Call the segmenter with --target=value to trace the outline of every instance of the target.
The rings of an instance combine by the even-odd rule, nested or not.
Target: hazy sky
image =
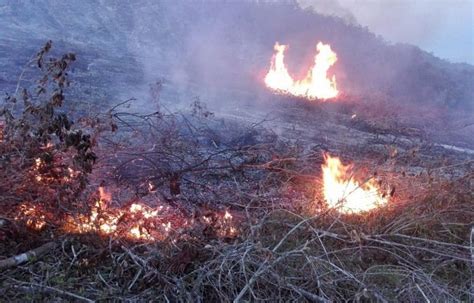
[[[425,50],[433,53],[437,56],[453,62],[466,62],[474,65],[474,0],[298,0],[303,7],[311,6],[321,13],[332,15],[337,15],[353,22],[357,22],[363,26],[367,26],[371,31],[384,37],[389,42],[404,42],[416,45]]]

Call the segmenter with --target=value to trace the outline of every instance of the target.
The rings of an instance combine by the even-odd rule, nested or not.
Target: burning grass
[[[374,179],[370,178],[360,183],[356,181],[350,172],[351,166],[342,164],[340,159],[336,157],[332,157],[328,154],[324,154],[325,162],[322,168],[323,178],[323,190],[325,199],[331,208],[337,208],[339,212],[348,213],[358,213],[376,209],[387,204],[389,200],[390,190],[384,193]]]
[[[321,42],[317,43],[317,53],[315,56],[313,66],[311,66],[305,78],[300,80],[294,80],[288,71],[284,61],[285,51],[289,45],[280,45],[277,41],[274,47],[275,53],[272,58],[270,68],[264,80],[267,87],[277,92],[284,94],[288,94],[299,97],[303,97],[311,100],[318,99],[324,100],[333,98],[337,96],[339,92],[337,88],[335,76],[328,78],[327,75],[328,69],[337,62],[337,57],[336,53],[332,51],[330,46]]]
[[[54,241],[59,244],[39,261],[6,269],[1,273],[5,299],[49,300],[59,295],[66,299],[95,300],[180,300],[185,301],[298,300],[323,302],[348,299],[382,301],[420,301],[436,298],[444,301],[467,300],[472,296],[471,281],[472,220],[473,216],[471,186],[472,173],[449,182],[442,177],[433,181],[428,174],[414,177],[381,174],[404,193],[390,198],[386,205],[359,214],[342,212],[336,208],[325,206],[323,189],[319,184],[325,159],[321,153],[301,155],[289,145],[286,150],[280,146],[280,157],[243,165],[240,171],[247,175],[241,179],[235,174],[230,177],[238,181],[227,184],[225,177],[214,169],[188,173],[193,181],[181,183],[182,194],[197,201],[203,192],[196,180],[220,178],[221,182],[207,188],[214,193],[206,197],[207,206],[200,205],[189,212],[176,210],[182,216],[188,213],[189,225],[179,232],[169,231],[160,223],[150,227],[155,217],[168,221],[158,206],[149,207],[147,198],[167,189],[154,180],[152,189],[144,182],[145,188],[152,191],[142,203],[126,203],[121,206],[114,199],[128,195],[114,191],[110,196],[104,191],[93,200],[99,202],[88,216],[88,232],[56,233]],[[1,253],[6,256],[15,255],[49,241],[54,229],[43,228],[40,234],[23,233],[15,221],[5,221],[2,231],[8,240]],[[122,226],[112,230],[125,232],[116,234],[102,225],[125,213],[136,217],[118,220]],[[304,168],[315,162],[315,174],[310,174]],[[187,201],[175,197],[172,203],[183,206]],[[219,210],[210,206],[227,205],[232,211]],[[269,144],[263,150],[253,147],[252,154],[271,149]],[[413,188],[406,186],[414,181],[418,185]],[[143,228],[135,226],[141,219]],[[34,237],[33,241],[25,241],[25,237]],[[399,152],[396,157],[405,157]]]
[[[472,247],[471,230],[473,213],[469,193],[463,181],[446,184],[430,197],[415,197],[404,207],[382,209],[359,215],[345,215],[333,210],[306,217],[284,209],[265,210],[258,216],[248,217],[237,237],[231,240],[217,239],[211,240],[202,234],[192,233],[175,241],[166,241],[157,243],[127,242],[114,238],[105,241],[89,236],[67,236],[57,240],[62,244],[39,262],[8,269],[2,273],[5,296],[18,299],[46,300],[57,295],[69,296],[56,291],[61,290],[86,298],[106,300],[110,299],[173,300],[231,301],[236,299],[251,300],[282,300],[326,301],[350,299],[385,301],[422,301],[433,297],[444,301],[467,300],[472,294],[470,288],[472,272],[470,251]]]
[[[0,147],[8,159],[2,158],[1,202],[0,239],[1,299],[12,301],[49,301],[56,297],[87,302],[116,300],[133,301],[307,301],[324,302],[349,300],[360,301],[469,301],[473,298],[472,281],[473,222],[472,197],[472,159],[434,155],[405,141],[394,148],[394,141],[377,149],[375,145],[343,148],[316,140],[312,146],[277,136],[273,130],[258,123],[249,126],[217,119],[198,101],[187,112],[158,111],[152,114],[140,114],[120,110],[129,100],[108,111],[79,121],[74,128],[64,126],[65,117],[52,115],[50,120],[63,122],[51,132],[16,132],[23,124],[9,120]],[[40,118],[41,124],[30,124],[33,130],[42,130],[49,120]],[[44,113],[43,107],[36,107],[35,113]],[[22,146],[18,134],[27,137]],[[27,122],[39,116],[22,117]],[[22,162],[21,170],[13,168]]]

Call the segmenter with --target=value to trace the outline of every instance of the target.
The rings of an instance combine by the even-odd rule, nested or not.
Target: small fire
[[[30,228],[36,230],[42,230],[46,225],[46,217],[44,213],[36,206],[32,204],[28,203],[24,203],[19,206],[19,210],[15,220],[25,220],[26,225]]]
[[[152,210],[148,208],[143,205],[135,203],[133,203],[130,207],[130,212],[133,213],[141,213],[143,217],[148,219],[149,218],[155,217],[157,216],[159,211],[157,210]]]
[[[233,221],[233,216],[227,209],[224,214],[222,216],[217,225],[219,227],[218,232],[219,235],[225,237],[232,237],[236,236],[238,232],[236,227],[235,229]]]
[[[169,232],[171,229],[171,222],[166,222],[168,223],[162,223],[162,227],[164,228],[166,232]]]
[[[99,186],[99,193],[100,201],[101,201],[105,203],[109,203],[110,202],[112,198],[111,197],[111,193],[107,192],[104,186]]]
[[[41,159],[40,158],[36,158],[35,161],[35,167],[36,169],[40,169],[42,167],[43,163]]]
[[[234,217],[226,210],[223,218],[226,220],[230,220]]]
[[[112,194],[101,185],[98,191],[100,196],[92,201],[89,213],[68,214],[57,221],[52,214],[34,204],[24,203],[19,206],[15,220],[22,221],[31,229],[42,230],[47,224],[47,220],[60,226],[62,231],[73,234],[79,234],[96,233],[100,235],[148,242],[153,241],[165,240],[170,236],[181,232],[186,228],[193,228],[186,218],[167,207],[160,205],[152,207],[137,201],[120,207],[111,206]],[[206,223],[216,229],[217,234],[224,237],[235,237],[239,231],[234,227],[233,216],[227,209],[225,212],[211,213],[209,217],[203,217]],[[37,161],[38,165],[42,165],[42,161]]]
[[[34,163],[31,169],[31,173],[36,181],[37,183],[46,184],[70,183],[80,176],[81,172],[70,167],[64,168],[58,163],[53,161],[52,165],[48,165],[44,160],[38,157],[34,159]],[[51,142],[41,148],[45,150],[50,149],[52,146]]]
[[[42,167],[43,166],[43,162],[40,158],[36,158],[35,160],[35,164],[33,170],[34,171],[36,175],[35,174],[35,179],[37,182],[41,182],[43,179],[39,171]]]
[[[275,53],[272,58],[270,69],[264,79],[267,86],[268,87],[278,92],[311,99],[328,99],[336,97],[338,94],[335,75],[328,79],[327,73],[328,69],[337,61],[337,57],[336,53],[332,51],[330,45],[319,42],[317,45],[317,53],[315,57],[313,66],[312,66],[304,79],[298,80],[294,80],[288,71],[285,65],[284,60],[285,51],[288,45],[280,45],[277,41],[274,47]]]
[[[388,195],[383,193],[374,179],[370,179],[362,184],[356,181],[350,173],[351,165],[346,166],[342,164],[340,159],[336,157],[332,157],[328,154],[324,154],[325,162],[322,167],[323,177],[323,189],[324,197],[329,206],[337,209],[343,213],[359,213],[368,211],[388,203]]]
[[[147,229],[139,225],[134,225],[130,230],[129,234],[130,238],[134,239],[143,240],[154,240],[153,236],[151,236]]]
[[[124,227],[128,238],[139,240],[155,240],[156,238],[148,228],[152,229],[156,233],[161,237],[165,237],[171,229],[171,222],[162,223],[163,228],[161,230],[154,228],[156,225],[156,221],[161,221],[159,214],[163,207],[161,206],[155,209],[140,203],[132,203],[128,208],[112,208],[108,206],[111,200],[111,194],[105,190],[102,186],[98,188],[100,198],[96,201],[94,207],[91,208],[91,212],[89,216],[80,215],[79,217],[71,217],[66,228],[67,231],[73,233],[82,233],[97,232],[103,235],[112,236],[116,236],[119,232],[123,232]]]

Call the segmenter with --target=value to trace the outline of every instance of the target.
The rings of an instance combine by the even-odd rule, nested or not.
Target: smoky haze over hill
[[[320,15],[309,10],[303,10],[295,2],[275,3],[223,1],[218,2],[204,1],[160,2],[148,0],[115,2],[96,0],[68,2],[49,0],[33,1],[7,1],[0,5],[0,24],[2,31],[0,38],[0,85],[2,90],[14,88],[24,63],[46,39],[53,39],[58,52],[64,49],[76,52],[80,57],[74,73],[78,84],[77,90],[90,95],[96,100],[141,95],[148,90],[148,85],[157,81],[164,81],[164,92],[177,90],[199,96],[213,104],[227,105],[243,99],[258,99],[262,91],[262,78],[268,68],[275,41],[291,45],[286,56],[290,72],[297,74],[304,73],[315,52],[315,45],[319,40],[330,44],[340,59],[329,72],[336,74],[339,89],[349,95],[380,95],[395,102],[473,110],[473,89],[474,69],[471,65],[448,63],[414,46],[401,44],[391,45],[362,27],[351,25],[339,18]]]
[[[297,0],[302,7],[311,7],[319,13],[338,16],[350,23],[357,24],[368,27],[370,31],[383,36],[388,41],[414,44],[427,51],[433,52],[435,55],[453,62],[474,64],[474,29],[473,24],[474,0],[421,0],[415,1],[403,0],[370,1],[364,0]]]

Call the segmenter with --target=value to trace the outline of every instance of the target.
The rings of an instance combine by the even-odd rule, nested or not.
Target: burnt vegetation
[[[91,136],[82,129],[76,127],[67,112],[61,109],[64,102],[64,90],[69,84],[67,76],[68,67],[76,60],[73,53],[66,54],[59,58],[46,57],[52,46],[51,40],[37,54],[31,62],[41,71],[41,76],[33,92],[24,88],[18,89],[16,94],[7,96],[0,112],[2,118],[1,163],[1,177],[2,181],[0,185],[2,206],[11,207],[20,202],[32,201],[40,207],[50,208],[60,213],[65,210],[75,206],[75,202],[87,184],[87,176],[92,170],[96,157],[91,150],[92,145]],[[60,181],[70,177],[71,181],[64,184]],[[30,183],[32,176],[38,182],[34,185]]]
[[[7,301],[49,301],[56,297],[74,301],[114,301],[214,302],[279,301],[327,302],[349,300],[366,302],[415,301],[469,301],[473,299],[473,258],[472,157],[463,153],[446,152],[432,144],[421,131],[401,123],[390,109],[380,116],[385,106],[369,109],[354,102],[341,100],[341,105],[304,105],[284,97],[279,99],[285,131],[277,130],[272,119],[249,123],[218,117],[196,98],[186,110],[172,111],[159,101],[160,82],[151,90],[156,110],[148,114],[136,113],[129,109],[136,100],[126,100],[102,112],[89,112],[68,100],[65,93],[69,85],[68,71],[77,59],[72,53],[57,57],[50,54],[52,45],[49,41],[28,64],[39,71],[37,84],[33,90],[20,88],[6,98],[0,112],[0,263],[1,299]],[[321,169],[324,151],[335,152],[359,164],[353,173],[376,178],[380,184],[389,187],[390,201],[388,205],[360,214],[344,214],[326,206],[321,191]],[[346,145],[329,140],[325,136],[345,134]],[[350,138],[363,140],[366,144],[349,145]],[[356,117],[350,116],[356,111],[364,113]]]

